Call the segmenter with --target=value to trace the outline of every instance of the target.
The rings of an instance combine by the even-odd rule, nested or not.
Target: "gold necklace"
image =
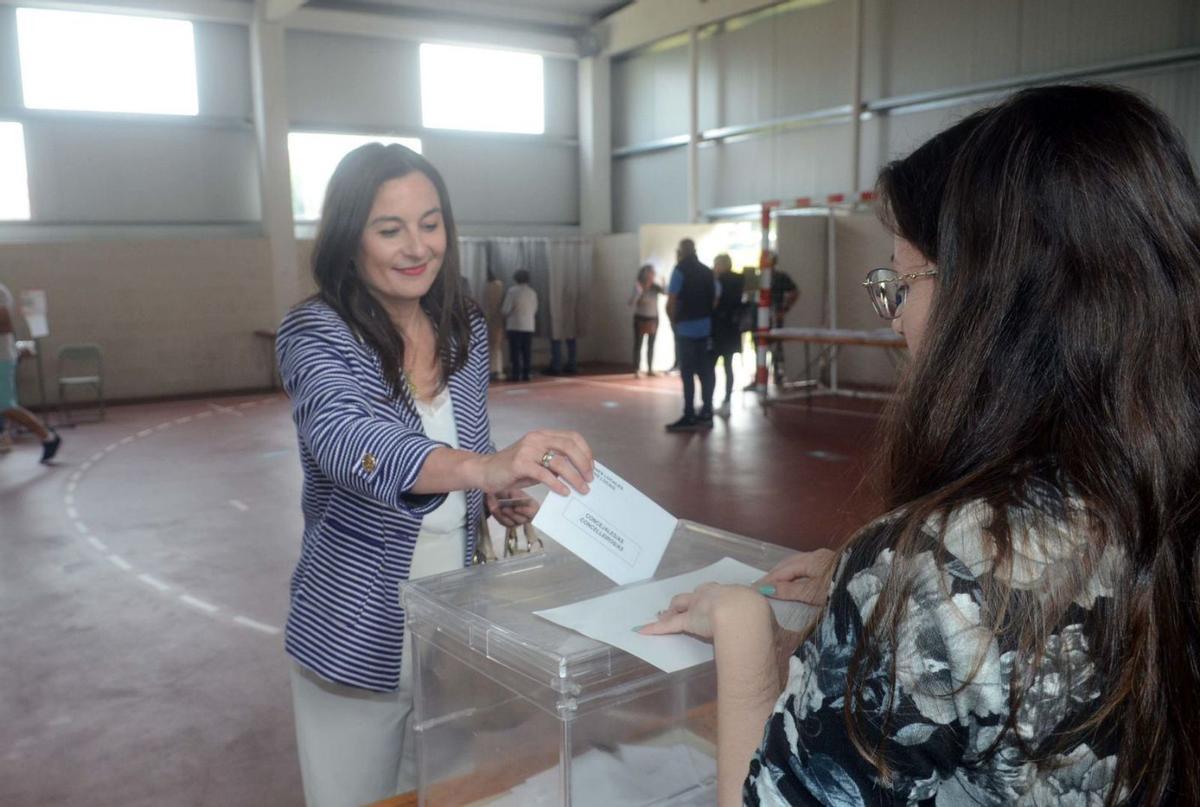
[[[416,385],[413,381],[407,370],[402,368],[401,371],[401,375],[410,397],[414,402],[418,400],[418,390]]]

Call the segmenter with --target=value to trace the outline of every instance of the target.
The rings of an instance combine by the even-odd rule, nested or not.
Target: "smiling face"
[[[404,309],[419,301],[429,290],[441,269],[447,246],[447,235],[438,192],[431,180],[420,171],[413,171],[403,176],[388,180],[379,187],[361,237],[356,264],[360,277],[375,298],[390,312]]]

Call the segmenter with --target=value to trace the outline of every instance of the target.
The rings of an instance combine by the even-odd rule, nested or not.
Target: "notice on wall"
[[[47,293],[43,290],[32,289],[20,291],[20,310],[30,332],[31,338],[36,339],[49,337]]]
[[[651,579],[654,574],[676,527],[677,519],[627,482],[597,461],[594,465],[595,477],[586,495],[573,490],[566,496],[550,493],[542,504],[533,523],[536,528],[620,585]]]

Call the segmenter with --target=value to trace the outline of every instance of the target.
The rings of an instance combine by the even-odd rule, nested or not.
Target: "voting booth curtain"
[[[569,339],[586,335],[588,326],[588,307],[586,298],[592,283],[593,241],[587,238],[521,237],[497,237],[487,238],[465,237],[459,239],[462,273],[474,298],[481,301],[489,267],[507,287],[512,285],[515,272],[524,268],[530,273],[531,285],[538,294],[539,306],[536,322],[536,335],[553,339]]]

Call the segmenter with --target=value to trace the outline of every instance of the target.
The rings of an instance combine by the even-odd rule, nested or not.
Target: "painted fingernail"
[[[763,585],[758,588],[758,590],[762,595],[770,597],[775,595],[777,590],[774,585]]]

